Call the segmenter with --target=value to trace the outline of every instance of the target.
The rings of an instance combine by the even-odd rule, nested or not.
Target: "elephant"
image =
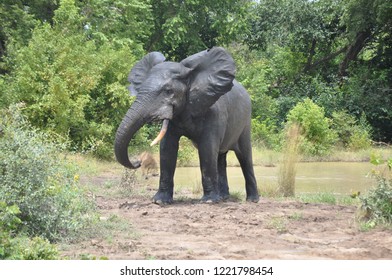
[[[235,80],[235,62],[229,53],[222,47],[215,47],[192,55],[179,62],[167,61],[161,52],[152,52],[143,57],[132,69],[128,77],[130,84],[129,89],[136,98],[126,113],[117,130],[115,138],[114,150],[117,161],[125,167],[133,169],[140,167],[140,161],[133,161],[129,159],[128,146],[135,133],[146,123],[162,121],[162,129],[152,145],[160,141],[160,169],[159,188],[151,201],[161,205],[173,203],[174,176],[180,137],[184,136],[191,140],[198,151],[199,160],[202,177],[203,195],[200,202],[211,203],[229,199],[229,189],[226,168],[227,164],[226,157],[229,150],[234,151],[239,162],[245,179],[246,200],[252,202],[258,202],[259,196],[253,166],[251,140],[251,101],[249,95],[243,86]]]

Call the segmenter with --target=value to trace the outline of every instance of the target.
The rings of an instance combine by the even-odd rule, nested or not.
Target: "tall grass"
[[[287,129],[286,137],[284,146],[282,151],[283,153],[283,157],[282,162],[279,167],[278,176],[278,192],[282,194],[284,197],[295,196],[295,184],[296,168],[296,164],[298,161],[299,154],[300,134],[300,126],[297,124],[291,124]]]

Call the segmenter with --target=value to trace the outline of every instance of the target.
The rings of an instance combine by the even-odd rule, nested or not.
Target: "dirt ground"
[[[347,206],[305,203],[261,198],[260,203],[247,203],[236,200],[215,204],[200,204],[193,193],[175,194],[176,203],[162,207],[150,202],[157,188],[150,186],[147,181],[141,193],[125,196],[93,195],[103,221],[116,217],[124,223],[128,222],[132,225],[124,230],[117,226],[113,228],[109,235],[88,240],[69,246],[63,251],[63,255],[72,259],[79,259],[81,255],[127,260],[132,259],[167,259],[171,260],[182,259],[200,260],[205,259],[290,259],[392,259],[392,230],[379,228],[368,231],[361,230],[356,219],[357,207]],[[119,179],[110,175],[91,178],[84,178],[85,182],[89,181],[97,187],[109,187],[118,183]]]

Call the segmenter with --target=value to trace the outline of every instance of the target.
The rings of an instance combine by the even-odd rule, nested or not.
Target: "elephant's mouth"
[[[154,139],[150,145],[151,146],[152,146],[160,142],[160,141],[164,136],[166,134],[169,122],[169,119],[164,119],[162,125],[161,129],[159,133],[155,139]]]

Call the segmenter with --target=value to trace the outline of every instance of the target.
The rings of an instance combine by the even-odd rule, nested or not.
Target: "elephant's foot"
[[[172,193],[168,192],[160,191],[158,191],[153,198],[153,203],[160,205],[172,204],[173,202],[173,197]]]
[[[257,203],[259,200],[260,196],[257,194],[253,195],[248,195],[246,199],[247,202],[252,202]]]
[[[228,187],[224,188],[221,188],[220,191],[221,200],[226,201],[230,198],[230,196],[229,192]]]
[[[201,197],[201,202],[204,203],[217,203],[223,200],[222,196],[221,196],[215,192],[211,192],[208,194],[204,194],[202,198]]]
[[[221,195],[221,199],[222,201],[226,201],[229,200],[230,196],[230,194],[226,193],[228,194],[225,194]]]

